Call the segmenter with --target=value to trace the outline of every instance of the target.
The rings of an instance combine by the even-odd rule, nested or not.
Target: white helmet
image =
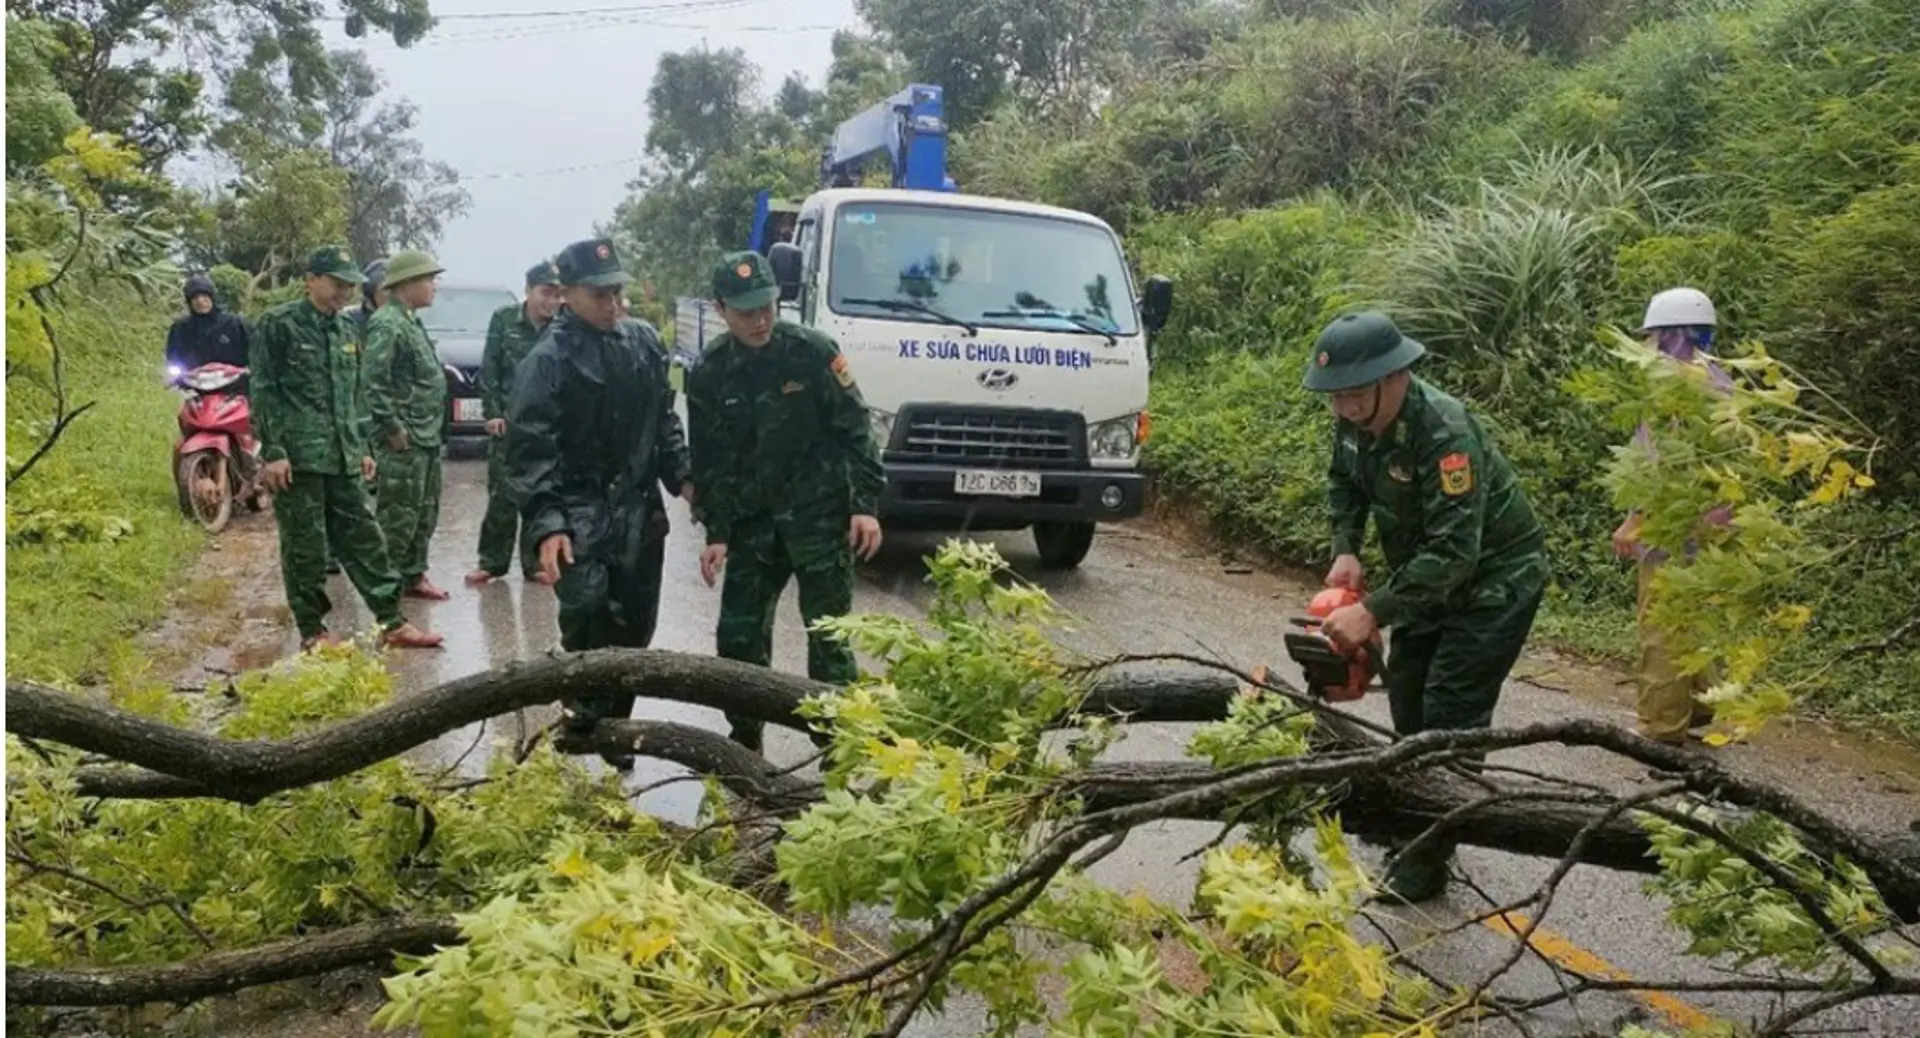
[[[1658,328],[1700,326],[1711,327],[1717,326],[1717,316],[1713,303],[1705,293],[1689,287],[1678,287],[1658,293],[1650,300],[1639,333]]]

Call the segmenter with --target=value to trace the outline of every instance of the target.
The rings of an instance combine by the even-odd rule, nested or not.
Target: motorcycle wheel
[[[179,459],[176,471],[176,483],[187,514],[210,533],[219,533],[229,524],[232,514],[233,494],[224,469],[223,460],[217,451],[196,451]]]

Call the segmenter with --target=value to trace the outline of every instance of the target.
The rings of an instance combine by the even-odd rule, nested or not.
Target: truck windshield
[[[1100,227],[1052,217],[967,208],[876,202],[844,205],[835,215],[829,272],[829,305],[838,314],[943,323],[920,307],[971,324],[1093,335],[1131,335],[1137,332],[1135,305],[1118,242]]]

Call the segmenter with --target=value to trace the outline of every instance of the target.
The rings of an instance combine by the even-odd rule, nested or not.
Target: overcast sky
[[[434,0],[433,13],[442,20],[426,39],[402,51],[388,39],[350,40],[335,27],[330,44],[362,48],[385,77],[388,95],[409,97],[419,108],[417,134],[429,157],[457,167],[473,201],[470,214],[450,225],[437,251],[450,283],[490,283],[518,291],[525,268],[594,230],[625,196],[647,133],[646,91],[662,54],[700,46],[739,47],[760,70],[759,93],[769,98],[789,71],[801,71],[816,87],[828,69],[832,30],[859,26],[851,0],[562,0],[536,17],[463,18],[458,16],[540,11],[538,0]]]

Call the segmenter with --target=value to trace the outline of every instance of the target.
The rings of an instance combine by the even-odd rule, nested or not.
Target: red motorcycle
[[[179,500],[184,514],[214,534],[228,526],[236,500],[255,513],[263,508],[259,444],[252,431],[249,400],[236,386],[248,376],[247,368],[212,362],[187,371],[171,368],[172,383],[187,391],[177,422],[184,439],[176,446],[174,467]]]

